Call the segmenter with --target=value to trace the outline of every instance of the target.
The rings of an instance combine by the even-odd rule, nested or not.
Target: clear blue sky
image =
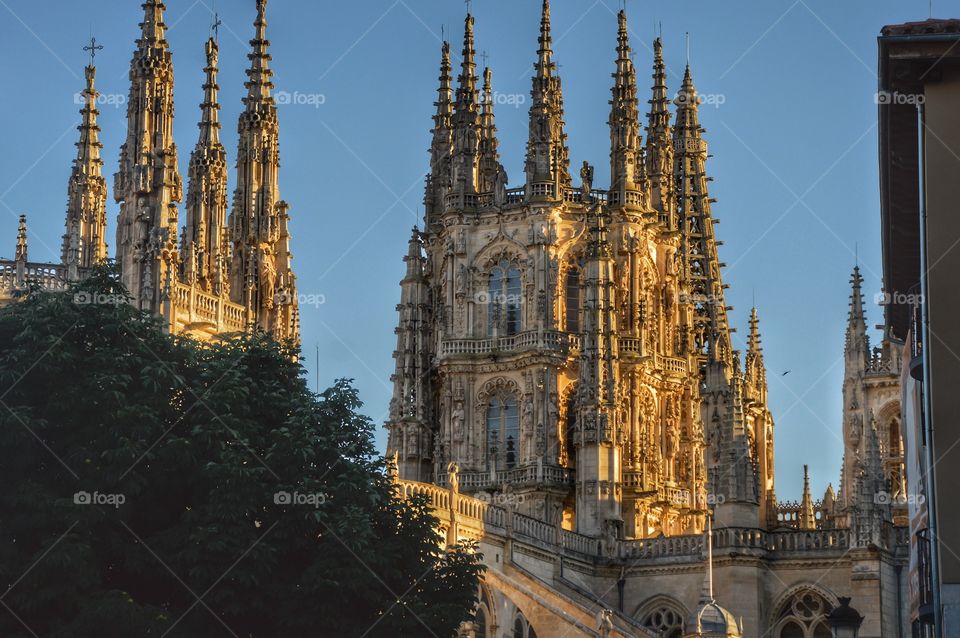
[[[697,88],[709,98],[701,113],[711,151],[722,261],[740,344],[754,295],[759,309],[776,429],[777,485],[780,498],[798,498],[804,463],[809,463],[815,498],[838,477],[840,461],[842,350],[851,272],[856,244],[870,299],[880,290],[880,263],[876,118],[876,37],[882,25],[927,18],[927,0],[757,0],[734,2],[629,0],[628,12],[642,88],[648,86],[652,38],[661,23],[672,91],[678,87],[685,57],[685,31],[690,33],[690,57]],[[293,247],[300,291],[326,303],[302,307],[303,342],[312,385],[317,374],[323,387],[339,377],[355,378],[370,417],[383,422],[389,398],[399,278],[410,228],[419,219],[443,24],[458,57],[465,4],[458,0],[367,0],[363,2],[270,0],[269,16],[277,89],[295,97],[281,109],[282,194],[291,204]],[[13,256],[17,213],[29,213],[31,260],[59,260],[68,178],[79,116],[73,95],[82,89],[83,46],[92,31],[106,48],[98,55],[98,89],[115,103],[126,98],[128,65],[142,14],[135,0],[0,0],[8,91],[0,106],[4,145],[0,167],[0,256]],[[617,0],[553,0],[555,50],[562,67],[572,166],[587,160],[598,167],[598,186],[604,182],[609,146],[606,122],[615,44]],[[496,109],[504,163],[515,186],[521,183],[531,65],[536,58],[539,0],[476,0],[478,50],[487,50],[502,103]],[[214,7],[214,0],[167,0],[169,35],[175,58],[177,118],[175,131],[184,178],[190,150],[196,142],[205,41]],[[233,162],[254,0],[219,0],[214,8],[222,14],[220,78],[225,140]],[[105,167],[110,186],[124,132],[125,106],[101,106]],[[117,207],[110,201],[108,237],[113,238]],[[953,9],[941,0],[933,4],[939,18]],[[868,319],[879,324],[882,313],[872,305]]]

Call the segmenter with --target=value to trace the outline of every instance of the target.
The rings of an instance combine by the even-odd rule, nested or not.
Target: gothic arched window
[[[536,632],[521,612],[518,612],[514,622],[511,638],[537,638]]]
[[[505,259],[499,262],[492,270],[490,274],[488,294],[488,334],[492,335],[495,327],[499,328],[500,334],[511,335],[518,333],[521,328],[521,303],[522,297],[521,290],[520,271],[514,263]]]
[[[475,636],[478,638],[488,638],[488,629],[487,614],[485,608],[481,606],[476,611],[474,622],[474,626]]]
[[[773,638],[828,638],[833,634],[827,625],[826,617],[832,609],[831,603],[822,595],[812,589],[802,589],[781,604],[777,617],[776,632]]]
[[[642,623],[645,627],[655,630],[658,634],[664,638],[678,638],[682,635],[683,619],[682,614],[676,610],[668,606],[661,606],[651,611],[643,618]]]
[[[487,407],[487,442],[488,464],[497,469],[513,469],[518,464],[519,446],[519,415],[516,397],[512,395],[501,395],[491,399]]]
[[[566,332],[579,333],[581,329],[580,313],[582,300],[581,299],[581,272],[579,268],[573,267],[568,272],[566,276],[565,287],[565,314]]]

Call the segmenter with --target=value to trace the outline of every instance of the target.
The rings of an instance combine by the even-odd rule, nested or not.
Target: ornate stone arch
[[[831,633],[825,618],[833,608],[839,605],[839,601],[833,593],[814,583],[799,583],[792,586],[782,593],[772,608],[773,612],[770,619],[771,638],[778,638],[795,636],[805,638],[829,638]]]
[[[492,590],[485,582],[481,581],[478,587],[477,602],[473,620],[473,628],[476,638],[494,638],[498,632],[498,625],[496,613],[497,606],[496,599]]]
[[[491,462],[500,469],[510,469],[519,462],[519,419],[516,434],[512,449],[506,440],[509,435],[505,423],[501,423],[495,442],[491,443],[488,429],[491,415],[490,409],[491,405],[497,405],[498,401],[504,404],[508,401],[512,401],[512,410],[516,411],[518,420],[522,396],[521,388],[517,381],[508,377],[497,376],[484,383],[477,395],[476,413],[479,417],[478,424],[478,440],[482,442],[481,455],[485,467],[489,467]],[[512,458],[512,462],[505,459]]]
[[[633,617],[644,626],[656,632],[664,638],[679,638],[683,632],[683,623],[688,614],[686,607],[676,599],[665,594],[658,594],[639,604],[633,613]]]

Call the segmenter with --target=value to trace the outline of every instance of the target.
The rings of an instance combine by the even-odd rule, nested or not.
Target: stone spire
[[[79,268],[89,268],[107,258],[106,229],[106,211],[107,185],[102,173],[103,161],[101,157],[102,145],[99,140],[99,134],[97,100],[98,94],[95,88],[96,68],[92,65],[85,68],[86,87],[83,93],[85,105],[81,111],[82,122],[78,129],[80,136],[76,145],[77,151],[68,185],[68,197],[65,235],[63,239],[62,263],[68,267],[68,278],[72,281],[79,279]]]
[[[673,133],[674,159],[674,173],[681,237],[682,278],[689,287],[695,310],[694,323],[694,348],[701,361],[718,361],[729,365],[731,354],[731,341],[721,271],[714,228],[706,171],[707,145],[702,136],[703,130],[699,122],[699,99],[693,83],[689,66],[687,66],[681,89],[675,100],[677,108],[675,128]]]
[[[422,238],[415,227],[408,243],[408,252],[404,259],[406,270],[401,286],[401,300],[398,306],[397,348],[394,353],[395,371],[392,377],[394,392],[390,407],[388,450],[387,456],[397,455],[400,478],[421,481],[433,480],[430,464],[432,457],[432,444],[430,402],[430,371],[432,359],[429,346],[431,333],[429,281],[425,276]]]
[[[850,304],[845,339],[845,355],[843,394],[843,420],[844,458],[839,499],[841,508],[846,509],[854,504],[860,475],[858,465],[863,458],[866,434],[869,425],[866,412],[866,397],[862,396],[864,381],[870,356],[870,347],[862,291],[863,278],[858,267],[854,267],[850,281],[851,287]]]
[[[189,179],[186,222],[183,238],[183,278],[186,283],[198,285],[205,292],[219,296],[224,290],[229,269],[225,230],[227,203],[227,180],[228,174],[226,152],[220,140],[218,68],[218,44],[210,37],[205,46],[207,63],[205,69],[204,100],[201,106],[200,132],[198,142],[191,155],[188,173]]]
[[[481,110],[479,151],[480,157],[479,163],[480,193],[495,193],[498,198],[505,194],[496,192],[506,188],[507,180],[507,175],[500,161],[498,140],[494,114],[494,99],[492,85],[492,72],[490,68],[484,68],[483,96]]]
[[[168,324],[172,319],[172,302],[179,259],[177,248],[178,204],[182,199],[182,181],[178,166],[177,149],[173,139],[174,103],[173,99],[174,81],[172,56],[165,35],[164,15],[165,5],[161,0],[149,0],[143,4],[145,15],[129,74],[131,84],[127,115],[127,136],[120,153],[119,170],[115,177],[114,196],[120,207],[117,232],[117,260],[122,279],[136,307],[162,316]]]
[[[432,141],[430,150],[431,164],[425,195],[425,205],[426,231],[436,221],[435,217],[444,209],[444,197],[449,191],[451,184],[453,145],[453,94],[451,72],[450,45],[445,41],[442,46],[442,51],[438,95],[435,105],[437,111],[433,117]]]
[[[646,180],[638,110],[636,71],[631,57],[626,14],[622,9],[617,16],[619,24],[616,69],[612,91],[611,110],[609,121],[611,137],[611,174],[610,203],[612,207],[635,210],[646,207]]]
[[[577,477],[577,532],[588,535],[609,534],[609,526],[615,525],[619,533],[621,522],[621,501],[617,496],[621,479],[621,449],[616,408],[617,400],[619,347],[618,342],[613,252],[608,238],[603,213],[595,209],[590,216],[592,225],[584,270],[583,335],[578,388]]]
[[[673,143],[670,121],[671,116],[669,108],[670,102],[667,91],[666,74],[661,41],[658,37],[654,42],[654,61],[652,95],[649,101],[650,109],[648,114],[646,150],[646,172],[649,180],[651,204],[654,209],[660,212],[660,221],[671,230],[675,230],[677,226],[675,211],[673,166],[674,162]]]
[[[458,79],[453,120],[453,190],[461,197],[459,207],[467,206],[466,195],[476,195],[479,190],[480,97],[477,84],[474,38],[474,17],[468,14],[465,20],[464,39],[461,69]]]
[[[813,502],[810,491],[808,469],[808,465],[803,465],[804,471],[802,497],[800,505],[799,519],[798,523],[801,530],[814,530],[817,526]]]
[[[767,392],[766,372],[761,341],[757,308],[752,308],[749,322],[750,330],[748,337],[745,365],[745,377],[752,398],[756,401],[766,404]]]
[[[553,58],[549,0],[543,0],[538,56],[535,66],[529,122],[529,135],[525,167],[527,187],[527,197],[532,200],[557,201],[563,198],[563,189],[570,186],[569,153],[563,118],[563,98],[560,78],[556,74],[556,65]]]
[[[288,206],[279,196],[279,128],[277,106],[271,92],[273,86],[267,35],[266,0],[257,0],[256,34],[251,42],[250,67],[247,71],[245,106],[238,123],[238,139],[237,182],[229,224],[231,246],[230,295],[233,301],[245,307],[247,323],[271,333],[278,339],[299,339],[297,294],[295,280],[290,264],[288,221]]]

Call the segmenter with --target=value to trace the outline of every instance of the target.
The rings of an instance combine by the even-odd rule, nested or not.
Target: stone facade
[[[624,12],[619,13],[610,114],[610,188],[596,188],[593,167],[584,162],[576,185],[570,171],[561,82],[553,56],[549,1],[544,1],[532,89],[524,182],[511,189],[499,160],[490,68],[477,73],[472,16],[467,16],[457,82],[448,43],[443,43],[422,230],[415,228],[406,248],[387,444],[401,484],[431,494],[452,540],[478,538],[489,568],[476,623],[463,633],[487,637],[566,635],[681,635],[685,619],[703,606],[704,531],[709,516],[714,520],[716,598],[742,622],[744,636],[822,636],[826,615],[845,594],[867,616],[861,636],[897,636],[903,621],[886,605],[901,596],[905,536],[889,500],[878,496],[903,474],[888,394],[894,397],[899,366],[888,346],[871,352],[866,336],[859,280],[856,274],[847,342],[844,430],[847,454],[839,493],[814,502],[805,477],[801,503],[777,503],[774,485],[774,422],[770,412],[757,309],[751,312],[746,352],[733,351],[706,166],[707,153],[691,69],[687,67],[671,110],[660,40],[654,42],[652,95],[642,139],[637,80]]]
[[[172,53],[166,39],[165,4],[162,0],[148,0],[143,4],[144,16],[130,68],[127,135],[120,151],[119,171],[114,177],[114,197],[119,206],[115,258],[132,304],[161,318],[168,331],[204,339],[257,327],[270,332],[280,339],[299,339],[296,281],[291,264],[288,205],[279,198],[279,126],[270,75],[265,0],[257,0],[256,36],[252,41],[244,111],[239,122],[238,183],[229,220],[227,214],[228,157],[220,140],[218,89],[218,43],[212,38],[205,44],[207,61],[199,139],[190,157],[185,226],[179,239],[179,206],[183,199],[183,186],[173,134],[174,82]],[[69,182],[66,228],[61,263],[32,263],[27,260],[25,218],[21,218],[17,255],[13,261],[0,262],[0,302],[10,301],[31,285],[57,291],[80,279],[107,257],[106,216],[107,185],[103,176],[96,103],[95,66],[86,68],[85,100],[77,152]]]

